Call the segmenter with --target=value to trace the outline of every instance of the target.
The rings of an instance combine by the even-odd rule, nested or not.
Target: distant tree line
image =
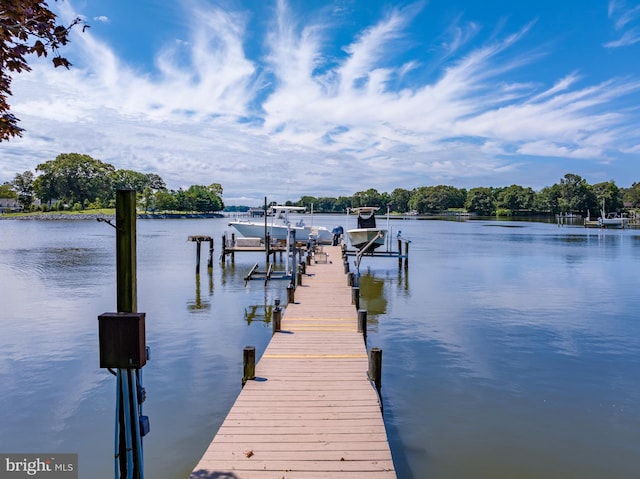
[[[381,212],[391,211],[400,213],[413,212],[419,214],[441,214],[451,211],[463,211],[483,216],[524,216],[558,214],[576,214],[597,217],[603,207],[608,212],[622,212],[626,204],[632,208],[640,207],[640,183],[636,182],[629,188],[618,188],[614,181],[604,182],[591,185],[578,175],[566,174],[559,182],[536,192],[532,188],[515,185],[504,187],[477,187],[467,190],[444,185],[418,187],[411,190],[396,188],[390,193],[381,193],[374,189],[357,192],[349,197],[321,197],[303,196],[298,202],[287,202],[287,205],[304,206],[320,213],[343,212],[348,208],[354,208],[360,206],[378,206]]]
[[[557,183],[538,191],[518,185],[503,187],[476,187],[468,190],[446,185],[423,186],[412,189],[395,188],[391,193],[381,193],[372,188],[357,192],[350,196],[328,197],[303,196],[297,202],[287,201],[285,205],[312,207],[316,213],[341,213],[359,206],[378,206],[381,212],[439,214],[454,211],[467,212],[482,216],[521,216],[569,214],[597,217],[603,207],[608,212],[622,212],[626,207],[640,208],[640,182],[634,182],[630,188],[619,188],[612,180],[591,185],[578,175],[568,173]],[[160,175],[117,169],[112,165],[82,154],[67,153],[58,155],[56,159],[38,165],[35,170],[16,175],[13,181],[0,185],[0,198],[16,198],[26,211],[37,209],[45,210],[102,208],[115,206],[115,193],[117,189],[133,189],[138,192],[139,208],[147,211],[193,211],[197,212],[246,211],[249,207],[237,206],[225,207],[222,199],[223,187],[219,184],[193,185],[186,189],[168,190]],[[40,205],[35,208],[36,199],[40,200]]]
[[[78,210],[100,208],[111,208],[115,206],[115,197],[117,189],[132,189],[137,192],[139,208],[148,211],[179,211],[212,212],[220,211],[225,207],[221,198],[223,191],[222,186],[216,182],[208,186],[200,185],[192,185],[188,189],[168,190],[163,179],[156,174],[116,168],[112,165],[82,154],[74,153],[59,154],[56,159],[37,165],[35,172],[27,171],[16,175],[13,181],[0,185],[0,197],[17,199],[25,211],[40,210],[62,210],[67,209]],[[37,199],[40,204],[36,208]]]

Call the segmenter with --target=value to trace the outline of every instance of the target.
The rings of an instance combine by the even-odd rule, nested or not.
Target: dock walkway
[[[281,331],[275,333],[256,367],[256,379],[247,382],[210,445],[191,474],[190,479],[216,478],[235,479],[307,479],[328,478],[371,479],[395,479],[395,472],[377,393],[367,376],[368,358],[362,334],[357,332],[357,312],[351,301],[351,289],[347,284],[340,247],[324,247],[329,261],[308,266],[302,284],[295,289],[295,302],[287,305],[282,318]]]

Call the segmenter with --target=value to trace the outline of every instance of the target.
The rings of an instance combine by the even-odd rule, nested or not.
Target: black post
[[[357,313],[358,315],[358,332],[362,333],[365,344],[366,346],[367,334],[367,310],[363,310],[359,309]]]
[[[117,281],[117,313],[131,313],[137,310],[136,204],[136,190],[116,190],[116,259]],[[139,425],[138,384],[138,370],[119,368],[117,376],[120,383],[118,387],[121,405],[118,416],[119,430],[118,456],[120,473],[121,477],[131,477],[137,479],[143,476],[143,467]],[[128,455],[132,457],[133,471],[128,471]]]
[[[352,304],[354,304],[357,310],[359,308],[360,303],[359,298],[360,288],[356,286],[352,286]]]
[[[243,387],[248,380],[255,380],[255,347],[251,346],[246,346],[243,351],[243,371],[242,385]]]
[[[280,331],[281,329],[282,310],[280,307],[280,300],[276,298],[275,303],[275,307],[273,311],[272,330],[273,334]]]
[[[208,266],[208,270],[212,270],[213,266],[213,259],[214,245],[214,241],[212,237],[210,237],[209,240],[209,251]]]
[[[382,385],[381,382],[382,355],[382,348],[371,348],[369,354],[369,368],[368,372],[369,378],[372,382],[373,381],[379,394],[380,394]]]
[[[201,250],[201,242],[198,238],[196,241],[197,246],[196,253],[196,275],[200,275],[200,270]]]

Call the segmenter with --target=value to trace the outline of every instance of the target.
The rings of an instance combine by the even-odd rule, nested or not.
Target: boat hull
[[[359,228],[346,231],[350,244],[357,249],[362,249],[373,240],[373,242],[369,248],[369,251],[384,245],[387,232],[386,230],[377,228]]]
[[[317,238],[317,241],[324,244],[330,244],[333,239],[332,233],[326,228],[320,227],[302,226],[304,227],[294,226],[276,225],[268,224],[266,228],[267,233],[273,240],[286,240],[289,229],[295,231],[296,237],[296,241],[306,241],[312,235]],[[265,223],[236,221],[228,224],[243,236],[248,237],[257,237],[264,238],[265,234]]]

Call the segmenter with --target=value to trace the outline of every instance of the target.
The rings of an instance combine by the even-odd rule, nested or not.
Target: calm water
[[[457,221],[391,221],[393,231],[411,239],[409,270],[399,269],[395,259],[365,258],[362,267],[362,306],[369,310],[369,345],[384,348],[383,391],[386,421],[399,479],[636,478],[640,470],[640,231],[601,231],[536,223]],[[115,231],[103,222],[0,221],[0,452],[78,452],[81,479],[113,477],[115,379],[98,362],[97,315],[115,309]],[[151,422],[151,432],[144,440],[146,476],[156,479],[187,478],[240,391],[243,346],[254,345],[260,355],[271,337],[267,312],[275,298],[287,298],[283,282],[244,284],[243,276],[262,255],[244,255],[223,269],[218,262],[220,238],[227,227],[224,220],[142,220],[138,222],[138,309],[147,313],[147,341],[153,355],[142,371],[148,399],[143,407]],[[195,276],[195,244],[185,241],[189,235],[208,234],[216,239],[216,261],[212,275],[206,274],[206,257],[199,282]],[[345,223],[343,217],[315,217],[314,222],[328,226]]]

